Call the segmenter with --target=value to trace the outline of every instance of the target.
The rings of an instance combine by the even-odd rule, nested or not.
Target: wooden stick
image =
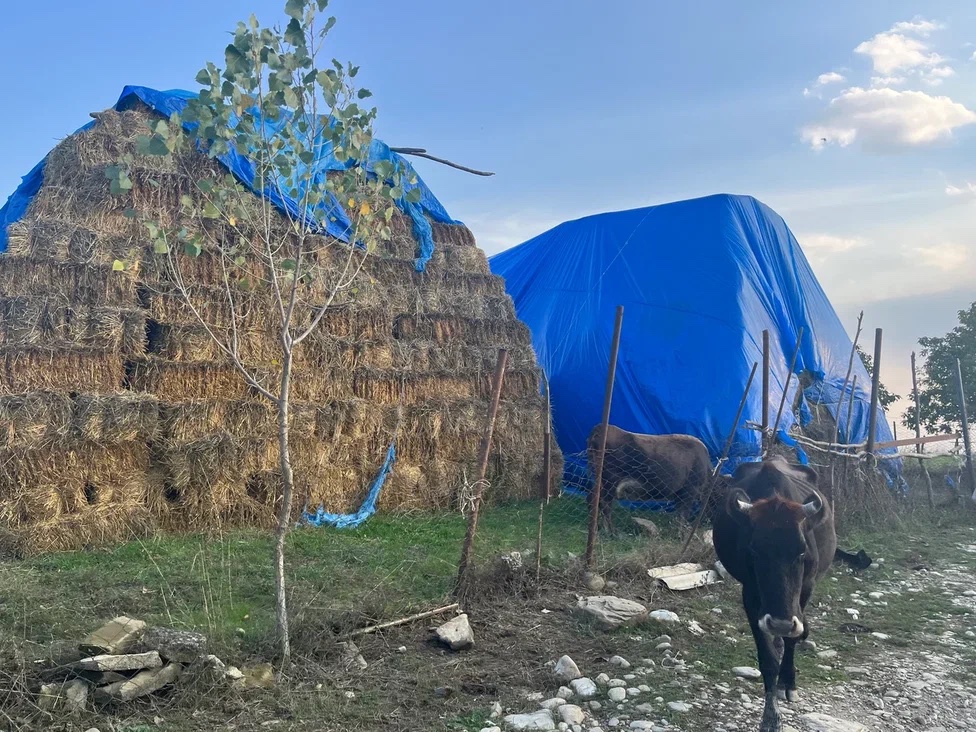
[[[770,379],[770,335],[768,330],[763,330],[762,335],[762,356],[763,364],[762,383],[761,436],[761,451],[762,459],[765,459],[769,445],[768,433],[769,423],[769,401]]]
[[[913,390],[913,395],[916,439],[921,439],[920,395],[919,397],[916,363],[916,355],[914,351],[911,354],[911,366]],[[919,458],[918,463],[926,482],[928,503],[931,510],[935,509],[934,493],[932,481],[926,465],[924,461]],[[923,445],[919,443],[916,446],[916,453],[920,455],[923,451]]]
[[[462,171],[470,173],[475,175],[487,177],[496,175],[492,172],[481,171],[458,164],[448,160],[436,157],[427,153],[426,149],[422,148],[398,147],[400,148],[390,148],[391,151],[402,155],[411,155],[428,159]]]
[[[875,342],[870,407],[866,452],[871,455],[875,450],[876,446],[877,413],[879,409],[880,383],[880,371],[881,365],[883,332],[881,328],[876,328]]]
[[[679,555],[679,563],[682,561],[693,537],[699,528],[713,491],[716,478],[731,449],[752,384],[759,364],[754,362],[742,396],[734,422],[724,447],[723,452],[711,474],[709,483],[697,517]]]
[[[464,589],[464,585],[467,580],[467,569],[470,562],[471,554],[477,531],[491,444],[498,411],[505,370],[508,357],[507,349],[501,347],[498,352],[497,361],[492,383],[492,395],[488,413],[488,420],[479,450],[478,474],[474,487],[471,512],[459,562],[455,592],[459,593]]]
[[[585,557],[585,565],[588,570],[593,571],[595,564],[595,552],[597,540],[600,511],[600,504],[602,496],[602,478],[605,455],[606,443],[620,340],[624,308],[620,304],[617,308],[605,392],[605,398],[601,422],[601,431],[599,436],[596,463],[593,467],[594,479],[591,494],[591,508]]]
[[[801,327],[798,332],[797,342],[790,363],[786,383],[785,383],[772,432],[772,437],[771,442],[775,442],[779,424],[780,423],[793,373],[801,346],[805,328]]]
[[[459,603],[453,603],[453,604],[409,616],[395,620],[367,627],[353,631],[340,638],[345,639],[373,633],[377,631],[406,624],[445,613],[459,608]]]

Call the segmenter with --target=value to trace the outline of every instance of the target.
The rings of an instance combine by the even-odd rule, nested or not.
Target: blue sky
[[[773,3],[756,1],[679,3],[568,0],[557,5],[501,0],[491,2],[333,0],[331,11],[339,17],[330,54],[362,65],[361,82],[376,94],[380,136],[391,144],[427,147],[432,152],[498,174],[484,180],[419,161],[418,169],[451,213],[469,224],[489,254],[524,240],[561,221],[587,214],[722,192],[753,194],[784,215],[846,324],[864,307],[866,325],[886,327],[885,378],[896,391],[908,390],[907,355],[918,336],[945,332],[955,322],[955,312],[976,298],[976,25],[976,2],[958,0]],[[124,84],[192,88],[195,72],[206,60],[221,60],[227,31],[252,11],[267,23],[280,17],[283,0],[174,0],[162,4],[116,0],[80,3],[60,1],[53,7],[13,2],[4,11],[8,61],[4,78],[8,113],[0,118],[0,198],[9,194],[23,176],[56,142],[115,101]]]

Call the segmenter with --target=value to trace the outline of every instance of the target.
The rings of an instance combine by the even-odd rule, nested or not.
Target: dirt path
[[[902,731],[929,732],[976,729],[976,532],[965,527],[936,538],[909,535],[886,547],[893,553],[859,575],[838,567],[818,590],[808,614],[813,630],[814,646],[798,656],[800,702],[782,705],[786,729],[814,732]],[[737,677],[731,670],[737,665],[755,666],[753,643],[737,603],[737,587],[727,586],[700,597],[656,596],[657,606],[678,612],[680,622],[661,631],[669,637],[621,635],[613,648],[630,663],[630,668],[613,667],[606,656],[579,663],[582,673],[595,679],[601,687],[593,700],[569,698],[586,716],[576,729],[665,730],[688,732],[753,732],[757,730],[763,702],[760,682]],[[554,681],[509,711],[530,712],[537,710],[539,692],[546,700],[556,695],[559,684]],[[810,715],[826,715],[849,725],[817,727]],[[481,729],[512,728],[497,717]],[[688,632],[690,622],[706,628],[705,637]],[[627,698],[622,702],[611,687],[623,684]],[[553,716],[557,724],[561,718],[558,709]]]

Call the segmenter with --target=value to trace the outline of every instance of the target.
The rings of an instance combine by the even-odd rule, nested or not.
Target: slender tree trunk
[[[281,659],[281,670],[287,669],[290,664],[290,648],[289,621],[286,594],[285,559],[285,545],[291,522],[291,514],[293,498],[293,472],[290,457],[289,431],[290,385],[292,362],[292,355],[290,347],[284,347],[283,360],[278,404],[278,437],[279,441],[282,494],[275,537],[275,602],[276,630],[278,637]]]

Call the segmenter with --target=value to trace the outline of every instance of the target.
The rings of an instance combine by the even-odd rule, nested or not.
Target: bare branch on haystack
[[[465,172],[480,176],[488,177],[495,175],[493,172],[481,171],[455,163],[451,161],[431,155],[423,148],[401,147],[391,148],[391,151],[403,155],[410,155],[425,158]]]

